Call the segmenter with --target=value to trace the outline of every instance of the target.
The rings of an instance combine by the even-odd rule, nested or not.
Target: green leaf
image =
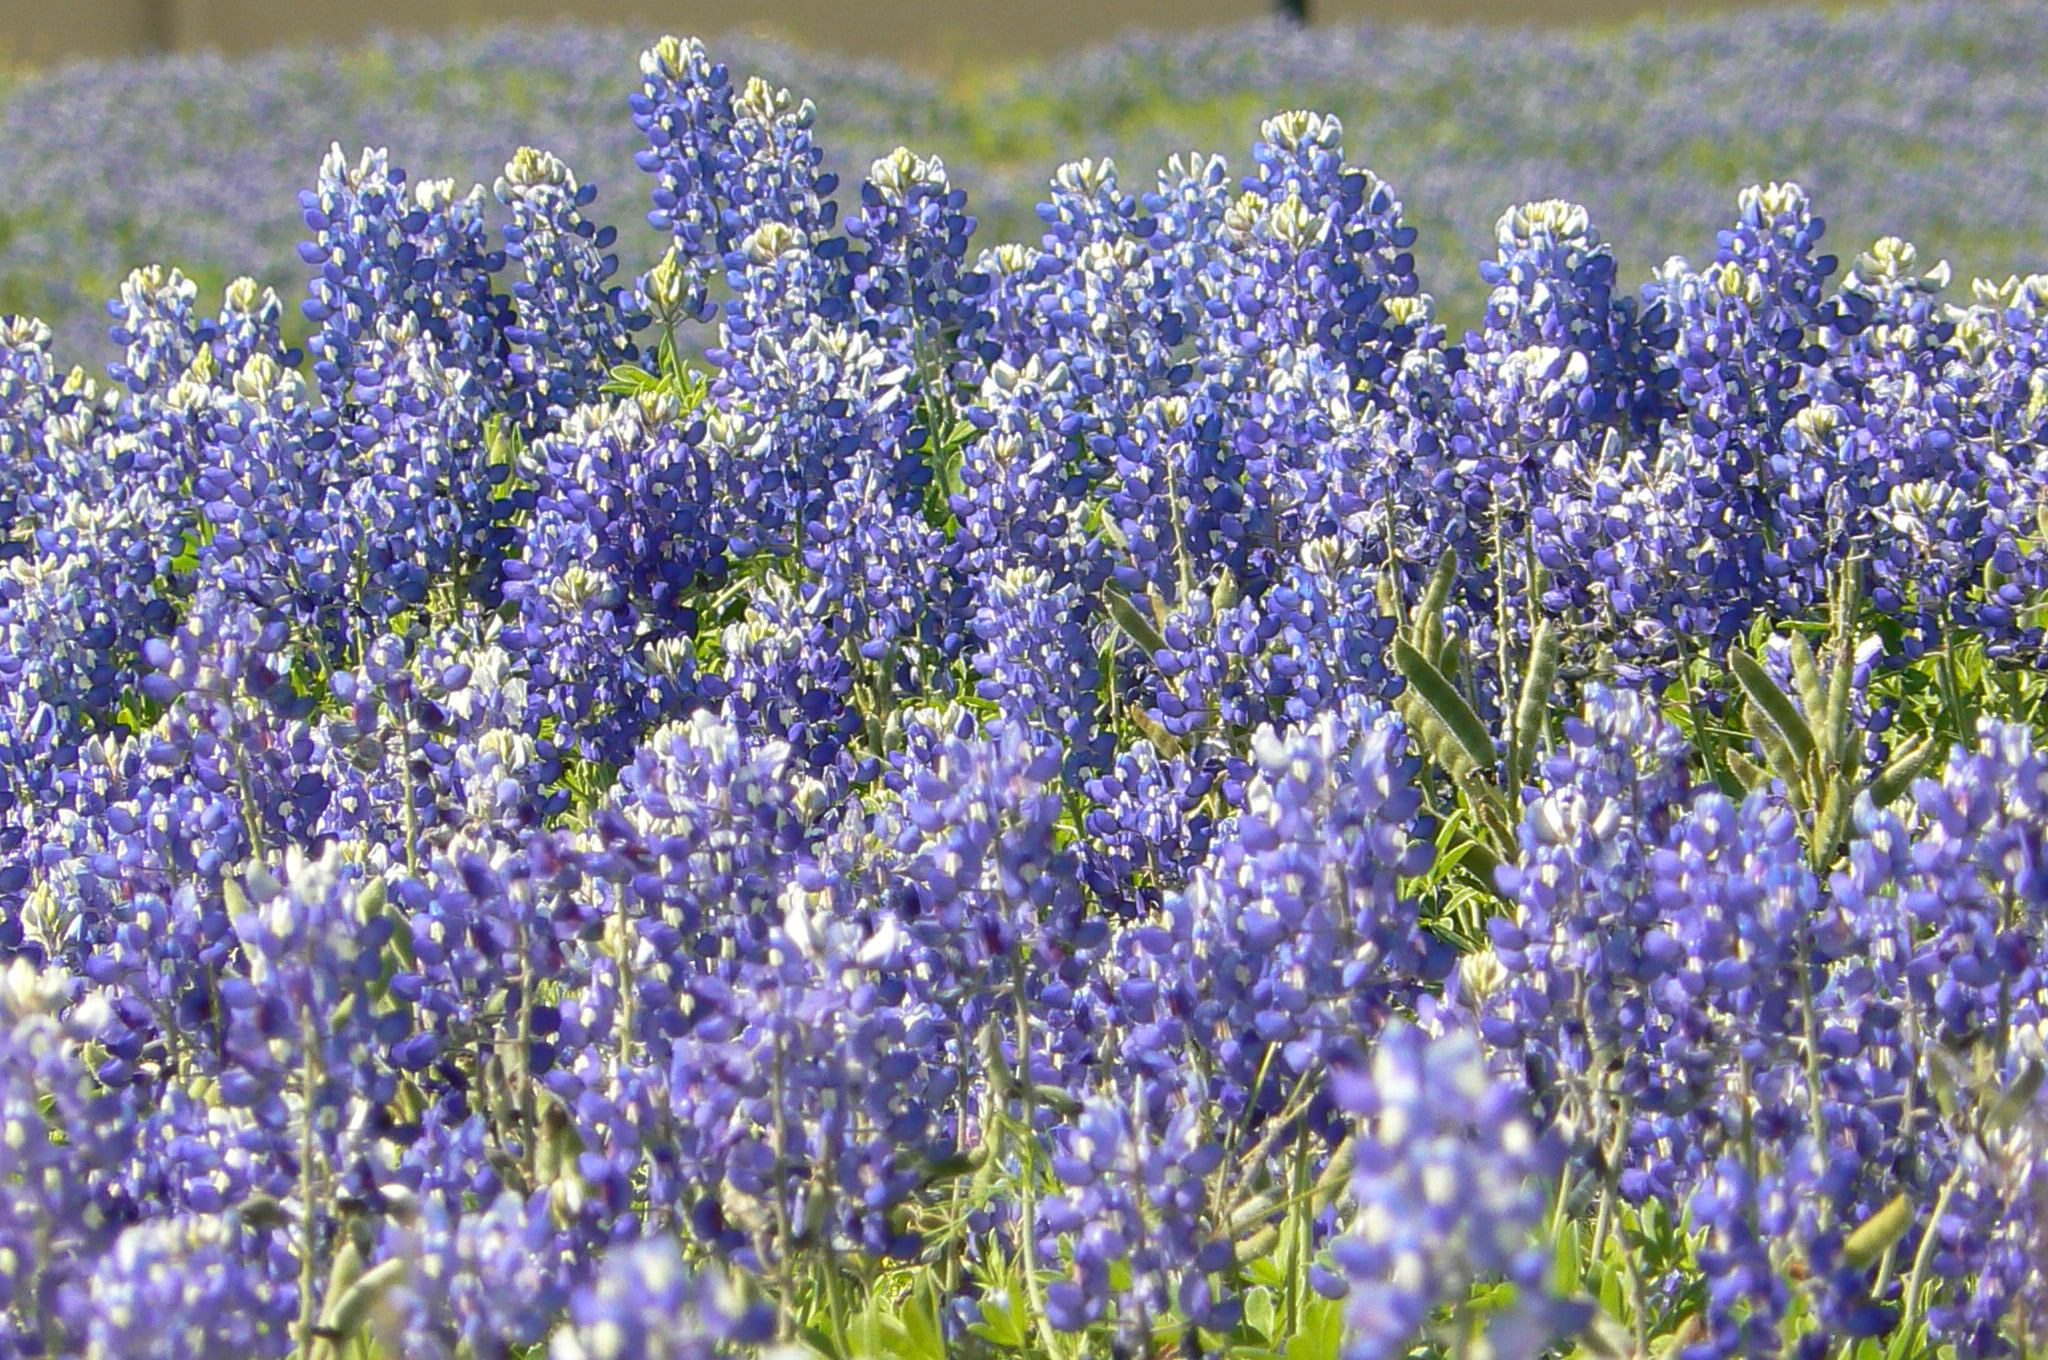
[[[2028,1060],[2015,1080],[1994,1098],[1985,1109],[1984,1124],[1993,1131],[2003,1131],[2009,1128],[2031,1109],[2044,1077],[2044,1066],[2036,1060]]]
[[[1490,734],[1481,720],[1436,665],[1405,641],[1396,639],[1393,646],[1396,665],[1421,702],[1443,726],[1474,765],[1482,769],[1492,769],[1498,757]]]
[[[1040,1083],[1033,1083],[1031,1087],[1033,1100],[1039,1105],[1064,1117],[1071,1117],[1078,1114],[1082,1108],[1081,1103],[1065,1089]]]
[[[1736,780],[1747,789],[1754,790],[1764,786],[1770,778],[1769,772],[1739,752],[1729,751],[1725,753],[1727,767]]]
[[[1561,1215],[1553,1246],[1552,1291],[1559,1296],[1568,1296],[1578,1292],[1583,1273],[1583,1262],[1578,1226],[1569,1216]]]
[[[1842,1247],[1843,1258],[1854,1268],[1861,1269],[1874,1264],[1892,1247],[1904,1238],[1912,1223],[1913,1213],[1911,1202],[1906,1194],[1901,1193],[1858,1225],[1846,1238]]]
[[[940,1306],[935,1279],[928,1273],[920,1278],[904,1307],[902,1314],[907,1355],[917,1360],[946,1360],[947,1350],[940,1315]]]
[[[258,1194],[249,1197],[241,1202],[234,1211],[244,1223],[253,1228],[274,1228],[292,1221],[293,1215],[282,1202],[271,1196]]]
[[[1828,762],[1852,777],[1858,764],[1860,744],[1853,740],[1851,705],[1856,650],[1852,639],[1846,637],[1839,643],[1834,667],[1830,676],[1825,709],[1822,719],[1822,735]]]
[[[1633,1336],[1628,1326],[1605,1310],[1596,1306],[1578,1347],[1572,1354],[1576,1357],[1603,1360],[1643,1360],[1636,1355]]]
[[[1801,771],[1782,736],[1773,724],[1760,716],[1753,732],[1764,753],[1766,765],[1784,787],[1788,799],[1795,809],[1803,813],[1809,810],[1810,805]]]
[[[1126,713],[1127,718],[1161,754],[1170,758],[1179,755],[1184,748],[1181,740],[1143,710],[1133,708]]]
[[[1279,1242],[1280,1222],[1276,1220],[1265,1224],[1237,1242],[1236,1249],[1239,1259],[1265,1260],[1274,1253]]]
[[[1940,750],[1940,743],[1931,734],[1921,734],[1897,754],[1871,784],[1869,792],[1873,802],[1880,807],[1888,806],[1909,790],[1913,782],[1927,770]]]
[[[1823,713],[1826,702],[1822,679],[1815,656],[1803,633],[1795,632],[1790,636],[1788,649],[1802,713],[1810,718]]]
[[[635,395],[641,392],[656,390],[662,385],[662,378],[636,365],[624,364],[610,368],[606,380],[601,386],[601,391],[615,395]]]
[[[1610,1262],[1603,1262],[1595,1272],[1598,1278],[1598,1287],[1595,1292],[1604,1314],[1613,1318],[1625,1318],[1628,1314],[1623,1271]]]
[[[1411,687],[1396,699],[1396,705],[1423,752],[1453,776],[1462,777],[1471,773],[1476,767],[1457,740]]]
[[[1433,662],[1441,658],[1445,640],[1441,620],[1456,574],[1458,563],[1455,551],[1447,547],[1439,558],[1411,624],[1411,631],[1422,652]]]
[[[1238,1256],[1245,1279],[1261,1285],[1279,1287],[1286,1283],[1288,1275],[1277,1253],[1262,1254],[1247,1260],[1247,1254],[1240,1248]]]
[[[1550,694],[1554,686],[1561,653],[1561,632],[1552,619],[1546,617],[1539,623],[1531,645],[1530,658],[1515,716],[1514,747],[1511,753],[1509,785],[1511,795],[1518,789],[1534,759],[1539,737],[1547,724]]]
[[[914,1349],[907,1326],[894,1310],[894,1305],[878,1291],[870,1295],[865,1307],[849,1329],[849,1341],[853,1354],[858,1357],[871,1357],[875,1360],[917,1360],[918,1352]]]
[[[981,1302],[982,1321],[969,1327],[970,1331],[999,1346],[1009,1349],[1019,1349],[1026,1343],[1028,1322],[1023,1308],[1021,1280],[1015,1286],[1005,1291],[1003,1296],[998,1298],[985,1297]]]
[[[1762,717],[1773,726],[1800,767],[1811,765],[1816,753],[1816,745],[1810,728],[1790,699],[1755,658],[1746,653],[1738,651],[1731,654],[1731,668],[1746,697]]]
[[[402,1258],[393,1258],[367,1270],[325,1309],[316,1330],[327,1340],[344,1341],[352,1337],[367,1318],[370,1310],[387,1290],[404,1278],[410,1263]]]
[[[1258,1337],[1269,1342],[1275,1340],[1274,1329],[1277,1319],[1277,1311],[1272,1291],[1269,1287],[1259,1286],[1247,1290],[1243,1296],[1243,1318],[1245,1323]]]
[[[1343,1324],[1341,1307],[1337,1302],[1314,1296],[1304,1302],[1299,1328],[1294,1337],[1287,1340],[1284,1350],[1285,1360],[1339,1360],[1343,1339]]]
[[[831,1338],[821,1325],[813,1323],[801,1326],[791,1344],[783,1353],[784,1357],[801,1356],[806,1360],[845,1360],[839,1356]]]
[[[1836,849],[1846,833],[1853,805],[1853,794],[1844,778],[1838,773],[1828,777],[1814,824],[1812,848],[1821,864],[1831,863]]]
[[[537,1182],[542,1185],[549,1185],[566,1176],[571,1175],[584,1145],[582,1139],[564,1106],[555,1098],[549,1096],[542,1110],[539,1135],[534,1162]]]
[[[1165,643],[1155,622],[1120,588],[1113,585],[1104,588],[1104,599],[1112,619],[1149,657],[1165,648]]]
[[[1234,572],[1226,565],[1220,568],[1215,582],[1211,590],[1211,607],[1218,615],[1236,606],[1241,598],[1241,587]]]
[[[1498,896],[1497,875],[1503,861],[1495,850],[1478,837],[1467,837],[1461,841],[1457,853],[1456,867],[1462,868],[1489,892]]]
[[[322,1297],[325,1301],[321,1317],[364,1275],[366,1265],[361,1250],[354,1240],[344,1239],[334,1252],[329,1271],[327,1287]]]

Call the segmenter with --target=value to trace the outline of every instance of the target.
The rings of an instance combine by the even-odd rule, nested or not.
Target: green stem
[[[1290,1217],[1299,1225],[1290,1243],[1291,1258],[1285,1284],[1285,1328],[1281,1337],[1290,1338],[1298,1334],[1303,1284],[1305,1280],[1312,1243],[1313,1215],[1306,1207],[1310,1188],[1309,1171],[1310,1153],[1309,1132],[1305,1123],[1297,1134],[1293,1163],[1292,1191],[1297,1203],[1290,1210]]]
[[[633,1040],[634,1012],[634,996],[633,955],[637,935],[631,918],[622,909],[614,924],[617,935],[617,959],[619,997],[617,1018],[618,1032],[617,1059],[622,1074],[630,1064]]]
[[[822,1247],[822,1265],[829,1320],[835,1345],[840,1356],[849,1358],[853,1355],[848,1338],[845,1303],[834,1241],[830,1210],[828,1206],[820,1232]],[[835,1177],[829,1168],[824,1181],[828,1185],[834,1183]]]
[[[537,1180],[538,1158],[537,1138],[532,1111],[531,1069],[533,982],[530,969],[530,949],[523,915],[517,937],[519,956],[519,998],[516,1033],[516,1060],[520,1084],[517,1090],[511,1092],[516,1104],[515,1112],[521,1132],[523,1154],[530,1184]],[[509,1086],[511,1072],[507,1069],[507,1081]]]
[[[1599,1205],[1590,1259],[1598,1261],[1604,1249],[1607,1235],[1615,1216],[1615,1203],[1619,1193],[1620,1159],[1625,1150],[1633,1116],[1632,1101],[1625,1096],[1615,1111],[1615,1124],[1608,1144],[1604,1150]],[[1623,1249],[1626,1256],[1628,1246],[1624,1242]]]
[[[1821,1069],[1813,988],[1810,945],[1802,933],[1796,952],[1796,962],[1799,972],[1803,1056],[1807,1087],[1807,1096],[1814,1146],[1824,1158],[1827,1135],[1821,1085]],[[1818,1208],[1823,1225],[1831,1217],[1825,1199]]]
[[[1512,752],[1516,744],[1516,706],[1509,641],[1508,594],[1508,557],[1504,548],[1500,500],[1495,499],[1492,535],[1496,584],[1496,646],[1499,689],[1499,713],[1507,751]]]
[[[300,1305],[297,1331],[300,1360],[310,1360],[314,1347],[316,1263],[316,1225],[313,1199],[315,1176],[315,1098],[320,1076],[316,1055],[318,1038],[310,1007],[301,1011],[301,1128],[299,1201],[301,1238]]]
[[[419,820],[416,789],[411,764],[411,735],[408,715],[400,714],[401,746],[399,760],[404,799],[405,856],[408,872],[416,877],[419,869]]]
[[[1018,1093],[1022,1142],[1020,1149],[1019,1230],[1027,1293],[1041,1340],[1049,1356],[1060,1357],[1064,1353],[1057,1333],[1051,1325],[1040,1282],[1035,1220],[1037,1161],[1033,1080],[1030,1068],[1029,1013],[1024,990],[1024,950],[1020,947],[1013,989],[1017,1039]]]
[[[770,1196],[776,1237],[775,1254],[775,1270],[782,1293],[781,1306],[778,1310],[778,1335],[785,1340],[789,1339],[796,1310],[795,1283],[793,1269],[793,1233],[783,1186],[771,1187]],[[782,1038],[777,1034],[771,1060],[771,1097],[773,1112],[774,1155],[777,1168],[787,1174],[787,1125],[784,1090],[784,1068]]]
[[[1965,722],[1960,693],[1954,670],[1953,638],[1945,640],[1936,670],[1944,704],[1953,727],[1956,741],[1967,743],[1972,735]]]
[[[1931,1261],[1940,1221],[1963,1175],[1963,1167],[1959,1164],[1945,1182],[1937,1197],[1917,1251],[1905,1288],[1899,1335],[1910,1340],[1919,1324],[1920,1298],[1927,1269]]]
[[[1709,724],[1694,683],[1692,656],[1682,627],[1672,630],[1680,662],[1680,681],[1684,689],[1684,698],[1692,723],[1694,744],[1700,751],[1705,762],[1708,776],[1719,783],[1717,768],[1723,765],[1718,737]]]

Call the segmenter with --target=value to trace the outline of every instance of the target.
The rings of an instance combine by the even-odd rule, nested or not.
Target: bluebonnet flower
[[[1611,1066],[1621,1064],[1624,1089],[1651,1087],[1640,1045],[1648,989],[1683,958],[1683,950],[1662,927],[1657,901],[1646,891],[1649,866],[1666,829],[1681,812],[1687,786],[1681,737],[1648,701],[1637,695],[1595,688],[1587,696],[1583,717],[1566,722],[1565,745],[1544,763],[1544,789],[1528,803],[1520,830],[1521,856],[1496,876],[1516,908],[1514,916],[1488,922],[1496,956],[1512,980],[1492,996],[1483,1029],[1489,1041],[1524,1064],[1532,1090],[1591,1101]]]
[[[1364,1358],[1405,1354],[1440,1305],[1459,1303],[1476,1279],[1501,1276],[1519,1286],[1518,1314],[1496,1322],[1492,1342],[1506,1354],[1541,1355],[1550,1337],[1582,1326],[1584,1312],[1549,1296],[1546,1285],[1547,1253],[1534,1241],[1548,1202],[1544,1183],[1562,1164],[1557,1145],[1521,1108],[1512,1087],[1491,1081],[1476,1036],[1461,1030],[1433,1039],[1411,1025],[1396,1025],[1381,1036],[1365,1067],[1340,1080],[1345,1107],[1363,1121],[1351,1184],[1358,1205],[1349,1229],[1331,1248],[1349,1286],[1346,1307],[1350,1330],[1345,1355]]]
[[[1357,382],[1377,386],[1415,337],[1402,322],[1395,301],[1418,292],[1410,249],[1416,238],[1390,188],[1369,171],[1346,166],[1341,145],[1342,125],[1334,116],[1296,110],[1267,120],[1251,153],[1256,170],[1244,180],[1245,195],[1229,208],[1221,225],[1226,238],[1247,233],[1252,241],[1242,278],[1230,299],[1240,346],[1249,328],[1263,350],[1316,343]],[[1278,287],[1272,291],[1256,290],[1254,278]]]
[[[108,305],[118,324],[112,329],[112,340],[124,347],[124,359],[111,367],[112,376],[139,393],[154,387],[161,391],[183,374],[197,353],[199,324],[192,313],[199,289],[179,271],[154,266],[136,270],[123,282],[119,297]]]
[[[481,188],[459,197],[452,181],[423,181],[413,185],[383,150],[366,149],[352,166],[336,144],[323,159],[315,188],[299,194],[306,227],[315,235],[299,249],[302,261],[317,268],[303,311],[318,328],[311,348],[315,373],[325,391],[339,399],[362,348],[383,322],[396,323],[411,315],[423,331],[494,385],[502,369],[508,306],[493,286],[492,275],[503,267],[505,257],[487,247]]]
[[[982,994],[1025,984],[1043,968],[1057,971],[1074,963],[1076,951],[1100,942],[1101,926],[1085,916],[1074,852],[1059,845],[1060,794],[1057,785],[1061,752],[1043,733],[1014,723],[983,733],[965,708],[930,714],[929,746],[909,749],[887,777],[898,827],[893,842],[905,928],[917,943],[938,953],[946,980]]]
[[[89,1285],[90,1319],[86,1327],[84,1354],[99,1360],[143,1354],[196,1359],[226,1353],[255,1357],[284,1355],[289,1352],[292,1296],[265,1250],[265,1233],[244,1228],[228,1218],[170,1217],[139,1224],[122,1233],[96,1264]]]
[[[2045,288],[2018,278],[1945,307],[1946,272],[1886,238],[1833,286],[1819,218],[1794,186],[1749,190],[1705,269],[1673,261],[1627,298],[1613,247],[1572,202],[1526,202],[1497,220],[1482,325],[1454,343],[1415,269],[1416,232],[1390,185],[1344,159],[1337,119],[1300,111],[1266,120],[1245,170],[1186,154],[1141,181],[1087,159],[1053,173],[1035,245],[980,246],[962,186],[937,158],[897,150],[840,206],[808,102],[671,40],[647,53],[633,110],[667,254],[630,291],[565,162],[524,149],[498,182],[507,250],[492,250],[482,194],[333,153],[304,201],[312,365],[286,347],[276,295],[240,279],[213,313],[176,270],[137,270],[116,299],[113,383],[60,372],[42,326],[0,322],[0,1170],[0,1330],[23,1352],[117,1354],[149,1346],[282,1352],[366,1269],[379,1289],[349,1304],[364,1336],[433,1356],[708,1354],[755,1345],[764,1319],[679,1268],[729,1268],[790,1317],[914,1270],[919,1318],[1000,1325],[986,1281],[1017,1281],[1040,1329],[1091,1351],[1234,1329],[1272,1233],[1318,1291],[1349,1294],[1356,1354],[1396,1354],[1505,1281],[1519,1304],[1487,1322],[1496,1352],[1533,1355],[1584,1318],[1555,1298],[1535,1232],[1595,1222],[1609,1260],[1686,1221],[1692,1262],[1623,1291],[1636,1318],[1669,1317],[1695,1355],[1825,1350],[1901,1329],[1973,1355],[2024,1332],[2041,1291],[2046,773],[2031,734],[1991,723],[1936,776],[1856,808],[1840,848],[1803,843],[1799,790],[1708,786],[1666,709],[1676,677],[1703,733],[1722,713],[1694,661],[1811,625],[1850,553],[1868,564],[1848,700],[1873,767],[1921,701],[1913,661],[2005,678],[2041,645]],[[1510,713],[1519,651],[1543,616],[1565,624],[1567,716],[1539,730],[1523,789],[1426,769],[1386,704],[1412,688],[1389,643],[1435,619],[1446,677],[1490,729]],[[1489,885],[1437,863],[1477,796],[1519,824]],[[643,309],[661,323],[661,373],[623,371]],[[1794,689],[1803,661],[1774,638],[1762,664]],[[1443,560],[1456,578],[1439,614],[1415,604]]]
[[[1080,1331],[1114,1301],[1117,1329],[1130,1346],[1148,1345],[1154,1323],[1175,1313],[1210,1330],[1228,1330],[1237,1315],[1234,1305],[1216,1298],[1206,1277],[1229,1262],[1230,1250],[1206,1181],[1224,1159],[1224,1148],[1205,1127],[1201,1089],[1139,1083],[1128,1104],[1119,1097],[1091,1096],[1072,1123],[1052,1134],[1052,1166],[1063,1192],[1040,1206],[1040,1225],[1072,1238],[1073,1276],[1047,1285],[1047,1309],[1060,1330]],[[1112,1271],[1127,1272],[1128,1284],[1112,1284]]]
[[[704,426],[682,420],[671,398],[652,395],[585,407],[528,451],[526,473],[534,484],[519,559],[504,563],[505,596],[519,606],[519,620],[504,641],[527,659],[530,700],[558,725],[555,744],[615,762],[628,757],[637,734],[686,710],[699,691],[697,662],[689,643],[698,623],[690,591],[725,574],[729,557],[719,532],[716,471],[704,448]]]
[[[863,323],[902,346],[930,383],[943,384],[951,377],[949,348],[972,346],[972,335],[962,314],[971,305],[963,295],[980,284],[964,265],[976,220],[965,212],[966,192],[951,186],[943,162],[900,148],[874,162],[860,189],[860,211],[846,221],[846,235],[860,246],[848,259],[848,285],[855,313]]]
[[[1113,767],[1087,781],[1085,789],[1092,805],[1083,819],[1087,834],[1084,867],[1091,889],[1114,907],[1156,906],[1170,893],[1184,886],[1189,868],[1204,861],[1218,816],[1204,801],[1215,784],[1215,773],[1187,755],[1163,758],[1149,742],[1141,740],[1117,752]]]
[[[391,1230],[392,1259],[406,1262],[405,1276],[379,1300],[367,1330],[381,1341],[433,1356],[491,1355],[544,1342],[569,1300],[579,1275],[562,1245],[544,1193],[524,1202],[510,1193],[498,1195],[483,1209],[456,1214],[433,1202],[422,1208],[419,1226]]]
[[[78,1287],[94,1252],[104,1248],[122,1213],[112,1178],[133,1137],[132,1105],[122,1092],[99,1089],[89,1069],[86,1046],[110,1017],[105,1000],[85,994],[81,982],[57,966],[40,967],[17,955],[0,974],[0,1133],[0,1172],[12,1187],[0,1220],[0,1341],[29,1355],[67,1339],[66,1323],[84,1323],[66,1304],[67,1292]]]
[[[1781,1326],[1792,1292],[1771,1257],[1770,1242],[1790,1230],[1792,1210],[1788,1188],[1779,1182],[1760,1184],[1754,1172],[1732,1156],[1723,1159],[1690,1203],[1694,1216],[1710,1233],[1710,1244],[1701,1250],[1700,1265],[1708,1280],[1706,1318],[1707,1339],[1685,1348],[1690,1360],[1710,1360],[1779,1349],[1782,1343]]]
[[[864,725],[854,702],[855,669],[841,632],[848,618],[833,611],[826,587],[769,577],[761,580],[745,617],[726,626],[722,633],[724,707],[743,726],[792,745],[810,765],[821,770],[835,765]]]
[[[731,518],[723,528],[734,557],[789,552],[802,543],[806,527],[822,517],[836,487],[852,477],[861,459],[895,447],[909,425],[909,368],[864,331],[831,318],[819,305],[832,288],[832,265],[813,252],[809,237],[779,221],[770,221],[746,237],[736,251],[730,277],[739,296],[729,305],[717,347],[706,354],[718,371],[711,381],[706,447],[715,476],[731,489]]]
[[[1096,647],[1086,625],[1087,611],[1078,604],[1075,586],[1054,587],[1044,572],[1021,566],[986,579],[971,628],[981,646],[974,658],[977,697],[993,706],[1000,724],[1050,735],[1078,768],[1089,762],[1099,744],[1095,729],[1096,692],[1100,684]]]
[[[1613,253],[1582,206],[1557,199],[1524,204],[1505,212],[1496,225],[1497,258],[1480,263],[1480,278],[1491,286],[1483,337],[1474,349],[1504,351],[1541,344],[1584,354],[1591,377],[1583,414],[1593,420],[1621,418],[1652,429],[1659,413],[1652,393],[1643,390],[1648,380],[1632,299],[1616,298],[1617,266]]]
[[[44,469],[46,420],[76,400],[67,400],[60,387],[61,377],[50,351],[52,337],[48,327],[33,319],[10,316],[0,320],[0,414],[6,418],[0,425],[0,558],[14,557],[24,550],[23,538],[33,522],[29,517]]]
[[[698,40],[668,38],[640,56],[644,87],[630,98],[633,121],[650,145],[636,154],[638,167],[657,176],[649,223],[674,237],[684,288],[676,304],[684,318],[709,320],[708,283],[722,272],[724,259],[738,237],[726,218],[726,178],[735,155],[730,142],[736,117],[729,74],[724,65],[712,61]]]
[[[510,288],[513,320],[504,337],[516,348],[509,362],[512,373],[533,404],[530,427],[557,421],[593,396],[612,366],[629,361],[637,353],[628,333],[643,321],[624,307],[622,290],[608,283],[617,270],[617,256],[606,253],[616,239],[616,229],[596,226],[582,212],[596,198],[595,186],[580,185],[568,167],[551,154],[527,146],[516,153],[495,185],[496,198],[512,208],[513,221],[505,227],[507,259],[519,261],[526,278]]]
[[[807,528],[801,559],[805,570],[816,578],[836,620],[832,628],[875,673],[874,685],[886,693],[910,691],[918,681],[918,673],[958,654],[965,643],[966,617],[972,596],[947,533],[926,514],[922,486],[884,457],[864,456],[847,467],[829,503]]]
[[[766,1339],[759,1310],[748,1308],[711,1277],[692,1282],[673,1240],[649,1240],[614,1248],[594,1283],[578,1293],[570,1307],[568,1325],[553,1338],[548,1353],[553,1360],[709,1360],[728,1351],[725,1344]]]
[[[1242,809],[1210,832],[1208,857],[1188,870],[1187,887],[1168,897],[1163,918],[1118,935],[1099,987],[1122,1035],[1119,1060],[1137,1073],[1162,1076],[1196,1052],[1215,1086],[1210,1095],[1230,1115],[1252,1124],[1287,1112],[1295,1081],[1364,1043],[1449,964],[1448,954],[1425,937],[1400,891],[1401,881],[1427,870],[1432,848],[1410,832],[1421,801],[1399,724],[1361,702],[1295,729],[1263,728],[1254,738],[1250,766],[1223,784]]]

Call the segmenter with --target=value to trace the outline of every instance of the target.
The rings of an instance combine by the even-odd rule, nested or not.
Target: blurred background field
[[[446,33],[511,22],[573,22],[649,30],[712,33],[739,27],[797,39],[811,49],[887,58],[926,68],[997,51],[1011,57],[1051,55],[1136,28],[1205,28],[1257,18],[1275,10],[1274,0],[1009,0],[353,0],[347,4],[280,4],[273,0],[89,0],[82,4],[54,4],[47,0],[0,0],[0,50],[30,62],[209,49],[243,54],[296,43],[347,43],[379,29],[418,34]],[[1307,0],[1314,18],[1335,23],[1408,20],[1586,26],[1646,15],[1696,15],[1707,10],[1766,5],[1772,0]]]
[[[1174,30],[1117,38],[1044,57],[991,40],[978,58],[932,50],[904,62],[841,52],[754,35],[734,35],[714,47],[739,78],[759,72],[816,100],[819,136],[849,179],[897,143],[940,154],[977,207],[985,243],[1036,235],[1033,207],[1052,168],[1079,149],[1115,158],[1133,192],[1176,150],[1221,150],[1240,163],[1263,115],[1302,105],[1340,114],[1351,158],[1390,180],[1419,227],[1422,276],[1456,323],[1474,320],[1482,294],[1475,269],[1503,206],[1535,197],[1570,197],[1587,205],[1633,281],[1668,254],[1705,255],[1743,184],[1787,177],[1804,183],[1830,221],[1830,244],[1846,258],[1879,234],[1902,234],[1967,277],[2048,267],[2048,162],[2037,142],[2048,108],[2048,5],[2029,0],[1819,8],[1729,8],[1678,21],[1662,14],[1619,21],[1623,0],[1576,10],[1604,21],[1574,27],[1422,24],[1335,18],[1303,31],[1272,20],[1196,25],[1255,7],[1191,0]],[[292,296],[301,293],[296,199],[329,142],[386,146],[411,175],[488,183],[522,142],[554,150],[600,189],[599,214],[621,225],[623,259],[636,271],[656,253],[624,98],[637,85],[636,56],[662,28],[515,25],[434,35],[390,32],[343,46],[304,45],[237,56],[203,52],[18,66],[0,95],[0,310],[43,314],[73,359],[99,357],[104,299],[135,264],[174,263],[213,288],[246,271]]]

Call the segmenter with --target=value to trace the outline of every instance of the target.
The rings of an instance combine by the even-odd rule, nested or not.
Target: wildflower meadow
[[[1987,263],[2048,203],[2033,139],[2002,141],[1996,111],[2040,107],[2038,72],[1947,89],[1900,74],[1934,145],[1975,122],[1989,169],[1895,160],[1951,199],[1849,186],[1858,238],[1829,227],[1822,188],[1768,177],[1698,208],[1682,242],[1611,238],[1578,200],[1523,194],[1474,210],[1457,161],[1389,180],[1332,113],[1248,111],[1230,149],[1043,164],[1028,214],[928,148],[830,147],[838,94],[859,137],[925,119],[937,141],[1023,156],[914,91],[891,109],[862,71],[741,46],[815,80],[821,106],[692,39],[619,51],[595,38],[535,52],[536,70],[606,57],[553,114],[551,85],[474,86],[459,136],[479,153],[518,117],[557,118],[574,146],[499,148],[483,183],[409,175],[390,146],[334,145],[280,191],[268,161],[169,156],[130,108],[138,169],[63,207],[82,162],[6,138],[5,285],[66,321],[109,260],[180,241],[196,271],[129,259],[91,336],[0,316],[0,1356],[136,1360],[1161,1360],[1964,1359],[2048,1354],[2048,274],[1961,280],[1875,218],[1975,221]],[[1142,116],[1122,69],[1261,99],[1264,64],[1355,69],[1354,47],[1238,38],[1128,41],[1078,61],[1059,100],[1022,78],[991,92],[1022,139]],[[357,95],[302,99],[285,58],[235,96],[293,131],[370,97],[400,109],[424,46],[344,75]],[[91,134],[90,103],[139,73],[105,66],[13,81],[6,125],[40,106],[55,139]],[[1887,11],[1948,36],[1922,70],[2045,15],[2015,4]],[[1698,198],[1621,155],[1631,229]],[[235,64],[193,58],[142,100],[191,99]],[[1395,44],[1376,101],[1424,58]],[[1427,270],[1473,243],[1444,295]],[[1807,95],[1757,87],[1759,118]],[[250,206],[209,216],[195,185]],[[1653,56],[1694,37],[1626,35]]]

